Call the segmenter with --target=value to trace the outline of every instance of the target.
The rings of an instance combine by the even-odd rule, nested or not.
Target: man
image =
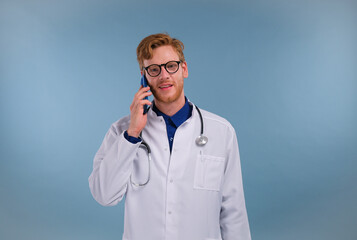
[[[228,121],[218,116],[198,108],[184,96],[184,79],[188,77],[188,68],[184,56],[182,42],[165,34],[154,34],[143,39],[136,50],[141,73],[147,77],[148,87],[141,87],[135,95],[130,108],[130,116],[125,117],[114,123],[108,131],[100,148],[94,158],[93,171],[89,178],[91,192],[96,201],[105,206],[114,206],[125,197],[124,240],[246,240],[251,239],[244,198],[239,154],[235,131]],[[152,94],[155,98],[152,103],[144,98]],[[196,142],[196,137],[204,134],[207,139],[200,138],[201,141]],[[148,112],[144,114],[144,105],[150,105]]]

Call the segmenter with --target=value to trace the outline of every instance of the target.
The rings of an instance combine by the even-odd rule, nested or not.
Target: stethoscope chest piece
[[[201,123],[201,130],[200,134],[196,139],[195,141],[198,146],[203,146],[208,142],[208,138],[207,137],[203,135],[204,130],[203,119],[201,112],[197,106],[195,106],[199,115]]]
[[[205,136],[201,135],[197,137],[195,141],[198,146],[203,146],[208,142],[208,138]]]

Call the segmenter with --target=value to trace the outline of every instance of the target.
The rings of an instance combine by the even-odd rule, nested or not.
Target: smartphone
[[[142,87],[146,87],[148,86],[146,76],[145,78],[145,74],[142,74],[141,81],[141,83]],[[144,109],[143,114],[146,114],[148,110],[148,106],[146,105],[144,105]],[[148,97],[147,96],[143,99],[148,100]]]

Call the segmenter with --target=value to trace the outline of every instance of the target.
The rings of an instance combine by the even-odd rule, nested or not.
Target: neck
[[[185,104],[185,98],[184,96],[182,97],[176,101],[171,103],[167,103],[155,100],[155,106],[163,113],[171,117],[172,116],[180,110]]]

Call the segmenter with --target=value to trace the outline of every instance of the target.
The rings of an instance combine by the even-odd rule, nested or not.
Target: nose
[[[161,66],[161,71],[159,75],[159,78],[166,79],[171,75],[166,71],[166,70],[164,66]]]

